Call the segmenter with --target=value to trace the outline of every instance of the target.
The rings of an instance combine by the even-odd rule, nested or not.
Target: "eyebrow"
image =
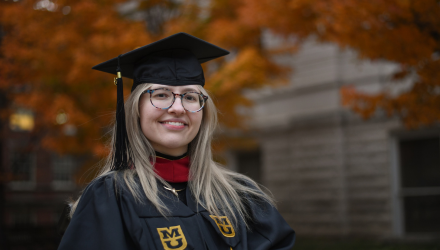
[[[185,92],[190,91],[192,91],[199,92],[199,90],[195,88],[186,88],[182,90]]]
[[[187,87],[183,89],[182,92],[187,92],[192,91],[200,93],[199,89],[191,87]],[[170,88],[169,87],[169,86],[164,85],[162,86],[156,86],[159,88],[163,88],[173,91],[175,91]]]

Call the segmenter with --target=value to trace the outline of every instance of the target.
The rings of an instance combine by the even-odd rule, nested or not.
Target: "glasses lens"
[[[205,100],[203,98],[199,93],[195,92],[189,92],[185,93],[183,98],[182,99],[182,103],[185,109],[186,109],[189,111],[197,111],[201,109],[204,105],[205,104]]]
[[[156,89],[151,95],[151,101],[154,106],[158,108],[167,108],[171,106],[173,101],[173,95],[171,91],[170,90],[162,89]]]

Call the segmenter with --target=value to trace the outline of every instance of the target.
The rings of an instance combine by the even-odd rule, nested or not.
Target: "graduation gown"
[[[241,220],[237,226],[233,226],[230,219],[225,216],[216,217],[212,215],[204,208],[195,202],[190,191],[186,188],[187,206],[170,192],[161,192],[160,197],[170,210],[169,216],[164,218],[144,196],[143,203],[136,202],[130,192],[124,187],[119,188],[116,194],[115,189],[115,182],[112,174],[95,180],[85,189],[70,223],[60,243],[59,250],[74,250],[103,249],[107,250],[148,249],[181,250],[185,249],[234,250],[243,250],[247,249],[258,250],[272,249],[291,250],[296,237],[294,232],[274,207],[267,203],[249,204],[248,207],[254,219],[251,225],[251,230],[247,229]]]

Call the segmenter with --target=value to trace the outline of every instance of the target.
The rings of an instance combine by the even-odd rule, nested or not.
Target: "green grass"
[[[409,243],[383,242],[365,241],[355,240],[351,241],[345,240],[346,241],[339,240],[329,241],[331,240],[308,239],[297,239],[293,250],[440,250],[440,241],[436,243]]]

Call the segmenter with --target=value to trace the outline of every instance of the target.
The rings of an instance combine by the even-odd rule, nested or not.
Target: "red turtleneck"
[[[154,166],[156,173],[166,181],[174,183],[187,182],[189,173],[189,157],[185,156],[182,158],[174,160],[166,159],[161,156],[157,155],[156,158],[156,162]]]

